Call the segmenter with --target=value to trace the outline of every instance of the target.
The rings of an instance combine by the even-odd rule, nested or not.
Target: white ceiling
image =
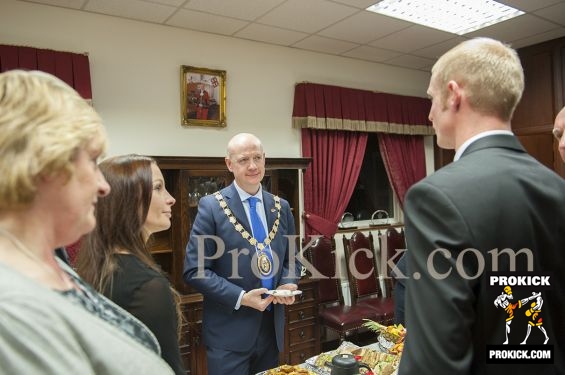
[[[19,0],[74,9],[188,29],[312,51],[428,71],[439,56],[462,40],[478,36],[492,37],[511,44],[515,49],[565,36],[565,0],[497,0],[527,13],[521,16],[465,35],[464,37],[363,10],[379,0]]]

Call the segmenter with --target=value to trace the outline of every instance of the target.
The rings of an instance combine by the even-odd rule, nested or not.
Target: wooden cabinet
[[[512,122],[513,130],[526,150],[543,164],[565,177],[565,171],[557,149],[557,144],[551,132],[556,114],[565,104],[565,87],[564,83],[565,71],[565,38],[561,38],[523,48],[518,50],[524,70],[525,80],[525,89],[521,100],[515,112]]]
[[[201,337],[202,307],[202,295],[184,283],[182,276],[186,246],[192,225],[197,213],[198,201],[202,196],[211,194],[233,182],[233,176],[227,169],[223,157],[177,157],[155,156],[164,177],[167,189],[176,200],[176,204],[172,208],[172,224],[170,229],[155,234],[150,245],[153,256],[168,276],[172,284],[181,294],[185,321],[181,343],[181,352],[188,374],[207,375],[205,347]],[[296,225],[296,232],[299,233],[299,215],[301,211],[299,196],[300,175],[309,163],[311,159],[299,158],[267,158],[265,178],[262,183],[265,189],[289,201]],[[297,340],[302,341],[305,334],[297,331],[288,337],[287,344],[294,349]],[[308,305],[315,297],[309,292],[304,294],[303,303]],[[308,311],[301,311],[293,320],[299,322],[290,327],[302,327],[300,317]],[[287,313],[295,315],[295,310],[291,308]],[[313,323],[314,319],[308,318],[307,323]]]
[[[304,362],[308,358],[320,353],[320,331],[318,321],[318,294],[317,280],[307,279],[300,280],[299,288],[303,293],[296,298],[296,302],[292,305],[286,306],[285,345],[285,351],[281,355],[280,363],[294,365]]]
[[[187,374],[207,374],[206,348],[201,339],[202,313],[202,295],[193,293],[183,296],[182,299],[183,304],[182,307],[185,319],[182,331],[183,336],[181,340],[180,351]]]

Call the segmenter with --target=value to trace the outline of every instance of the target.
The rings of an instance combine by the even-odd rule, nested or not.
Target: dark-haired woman
[[[152,234],[169,228],[171,224],[171,208],[176,201],[166,190],[163,175],[153,158],[137,155],[125,155],[111,158],[100,163],[99,167],[111,188],[111,194],[99,201],[96,209],[97,227],[83,240],[76,264],[79,274],[101,292],[143,322],[156,336],[160,344],[163,358],[177,374],[185,374],[180,354],[178,342],[181,317],[178,296],[153,259],[146,245]]]

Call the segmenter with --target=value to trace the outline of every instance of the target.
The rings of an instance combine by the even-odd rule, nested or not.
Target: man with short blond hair
[[[565,219],[565,180],[529,156],[511,130],[510,121],[524,89],[523,70],[516,51],[498,41],[486,38],[477,38],[463,42],[442,56],[433,67],[428,92],[432,100],[429,116],[436,132],[438,147],[456,150],[455,161],[410,188],[404,200],[407,252],[406,309],[407,338],[400,364],[399,375],[497,375],[503,372],[537,374],[565,374],[565,334],[563,322],[565,315],[563,292],[565,288],[565,236],[563,230]],[[552,363],[534,361],[525,366],[520,363],[487,363],[487,348],[501,343],[505,336],[507,313],[493,305],[494,293],[500,292],[489,285],[488,272],[503,272],[518,276],[527,272],[548,273],[551,287],[541,290],[544,302],[544,324],[550,340],[543,347],[553,347]],[[520,344],[525,334],[525,327],[514,326],[504,348]],[[513,286],[513,294],[519,296],[520,288]]]

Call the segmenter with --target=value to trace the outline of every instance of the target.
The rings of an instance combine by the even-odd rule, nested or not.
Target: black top
[[[147,266],[135,256],[126,254],[118,254],[118,268],[114,274],[112,283],[104,293],[108,297],[140,320],[154,333],[161,347],[162,357],[177,374],[186,374],[182,361],[179,348],[177,332],[177,325],[178,319],[175,305],[169,282],[163,275]]]

